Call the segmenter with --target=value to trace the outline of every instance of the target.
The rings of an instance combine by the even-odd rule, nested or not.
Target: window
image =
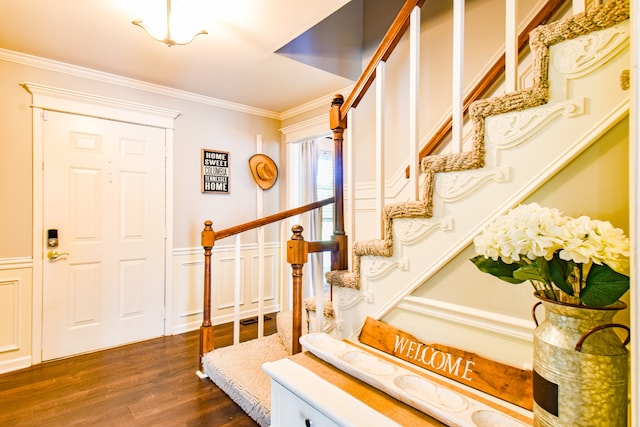
[[[316,194],[318,200],[323,200],[333,196],[333,172],[334,164],[332,146],[330,150],[321,148],[318,150],[317,161]],[[333,232],[333,214],[334,212],[333,205],[329,205],[322,208],[321,215],[320,235],[322,240],[329,240]],[[330,253],[326,252],[323,255],[322,267],[323,275],[330,270],[331,261]]]
[[[288,206],[292,208],[328,198],[333,196],[333,168],[334,164],[333,153],[333,140],[329,137],[320,137],[315,139],[288,144],[289,166],[290,175],[295,178],[288,181]],[[303,235],[306,240],[329,240],[333,232],[333,217],[334,209],[333,205],[328,205],[320,210],[316,210],[293,220],[293,224],[300,224],[304,227]],[[311,282],[307,287],[312,293],[313,283],[320,281],[324,282],[324,274],[331,269],[331,254],[327,252],[314,258],[318,261],[310,261],[305,273],[305,284],[307,277]],[[328,292],[328,286],[325,282],[324,291]]]

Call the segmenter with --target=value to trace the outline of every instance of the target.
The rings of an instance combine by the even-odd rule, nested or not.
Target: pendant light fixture
[[[184,9],[184,1],[178,0],[166,0],[166,18],[163,16],[158,19],[150,19],[146,21],[142,19],[137,19],[132,21],[133,24],[142,28],[154,39],[164,43],[169,47],[176,45],[185,45],[191,42],[197,36],[202,34],[205,35],[209,33],[205,30],[193,30],[193,24],[188,20],[188,15]],[[182,6],[181,8],[175,8],[176,4]]]

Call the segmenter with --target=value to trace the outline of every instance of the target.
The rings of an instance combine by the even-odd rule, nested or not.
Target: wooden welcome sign
[[[413,336],[377,320],[367,317],[359,339],[363,343],[408,362],[504,400],[532,411],[532,371],[523,370],[481,357],[473,353],[442,345],[422,343]]]

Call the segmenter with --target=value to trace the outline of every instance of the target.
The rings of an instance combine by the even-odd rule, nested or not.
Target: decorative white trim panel
[[[407,271],[409,268],[409,258],[401,258],[391,261],[381,257],[373,257],[367,264],[367,268],[363,267],[362,272],[364,276],[370,279],[379,279],[383,277],[396,268],[401,271]]]
[[[488,182],[505,182],[510,180],[510,167],[502,166],[504,167],[486,168],[456,172],[451,172],[444,174],[438,174],[435,183],[435,191],[442,201],[450,203],[461,199],[475,192],[479,187]]]
[[[398,237],[399,241],[404,244],[409,245],[419,242],[428,235],[438,230],[447,231],[453,230],[454,218],[449,216],[438,218],[433,217],[426,219],[412,218],[402,219],[394,221],[394,231]]]
[[[335,307],[341,310],[347,310],[351,308],[356,306],[359,302],[364,301],[369,302],[366,297],[364,292],[357,290],[349,288],[336,288],[333,295]],[[372,295],[369,296],[372,298]]]
[[[0,327],[0,354],[20,349],[20,330],[24,327],[19,320],[23,317],[21,314],[21,283],[19,279],[6,279],[0,281],[0,303],[1,311],[0,320],[2,324]]]
[[[29,259],[17,258],[13,259],[4,259],[0,265],[0,374],[6,372],[27,367],[32,364],[32,352],[31,339],[32,329],[31,325],[32,309],[32,265]]]
[[[584,114],[586,110],[586,98],[579,97],[561,102],[545,105],[517,112],[507,113],[487,118],[485,138],[488,144],[492,144],[498,149],[511,149],[528,140],[550,122],[561,117],[568,118],[575,117]]]
[[[531,342],[533,338],[533,330],[536,328],[532,321],[525,321],[519,318],[512,317],[493,313],[465,306],[462,306],[426,298],[407,296],[399,303],[397,307],[404,310],[439,319],[467,326],[472,326],[479,329],[521,340],[527,342]]]
[[[628,46],[630,34],[629,22],[625,21],[612,27],[570,40],[553,47],[555,50],[551,60],[551,65],[561,73],[569,75],[569,78],[577,78],[591,73],[601,66]]]
[[[20,257],[18,258],[6,258],[0,259],[0,270],[13,269],[32,268],[33,264],[33,259],[30,257]]]
[[[204,255],[202,247],[174,249],[172,259],[174,304],[170,328],[173,335],[197,329],[201,326],[203,306]],[[236,254],[234,245],[214,246],[212,254],[212,321],[213,325],[234,321],[234,291]],[[258,271],[258,244],[241,244],[240,255],[240,319],[258,315],[258,279],[256,275]],[[279,276],[280,244],[276,242],[264,245],[265,266],[264,289],[263,293],[264,313],[280,311],[279,296]]]

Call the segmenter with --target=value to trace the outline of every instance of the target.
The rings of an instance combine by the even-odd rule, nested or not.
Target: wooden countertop
[[[349,375],[320,359],[309,352],[303,352],[290,357],[291,360],[307,369],[326,381],[338,387],[378,412],[402,425],[411,426],[447,426],[422,412],[397,400],[389,395]]]

